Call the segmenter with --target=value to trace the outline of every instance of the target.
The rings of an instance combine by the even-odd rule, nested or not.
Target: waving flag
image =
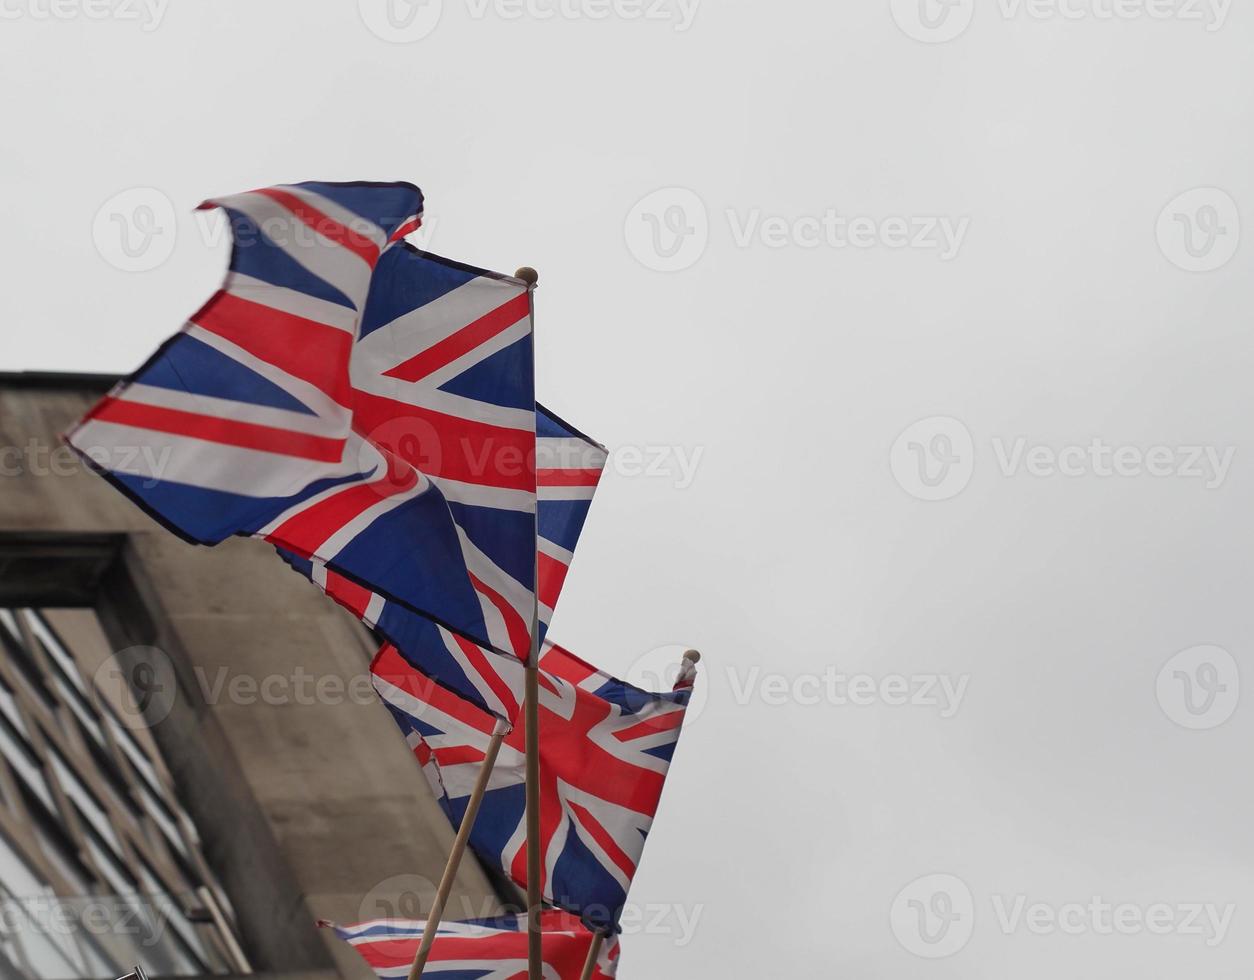
[[[527,916],[513,916],[465,922],[441,923],[423,976],[434,980],[524,980],[527,976]],[[422,936],[425,922],[404,920],[375,920],[347,927],[324,922],[320,924],[334,929],[339,937],[353,946],[380,980],[405,980]],[[593,937],[577,918],[556,910],[542,912],[544,980],[579,980]],[[597,980],[609,980],[616,975],[619,952],[618,937],[610,936],[604,942],[591,976]]]
[[[281,551],[291,565],[387,639],[409,663],[431,679],[513,725],[522,703],[523,659],[480,646],[314,562]],[[598,482],[607,460],[606,450],[540,406],[536,406],[538,503],[537,561],[539,574],[540,634],[543,639],[563,585]]]
[[[660,798],[694,680],[695,666],[687,661],[673,692],[651,694],[604,674],[560,647],[547,644],[540,661],[540,749],[543,897],[547,902],[581,916],[590,927],[605,931],[616,928]],[[459,826],[497,719],[429,682],[392,649],[384,648],[371,666],[375,688],[391,711],[453,825]],[[504,741],[469,842],[481,859],[500,868],[522,887],[526,886],[525,825],[525,725],[519,724]]]
[[[529,645],[535,534],[534,397],[529,289],[524,282],[418,252],[400,239],[419,225],[423,195],[413,184],[307,183],[258,190],[205,203],[225,210],[234,235],[230,271],[222,288],[135,375],[115,388],[66,437],[73,447],[148,512],[189,541],[214,545],[233,533],[261,537],[481,644],[517,654]]]

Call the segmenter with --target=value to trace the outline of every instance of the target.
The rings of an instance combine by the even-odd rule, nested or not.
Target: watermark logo
[[[100,469],[107,471],[120,471],[139,478],[144,488],[152,488],[159,482],[172,457],[173,448],[169,446],[159,448],[149,445],[77,445],[78,453],[68,445],[50,445],[32,436],[25,445],[0,445],[0,477],[67,478],[77,476],[85,467],[84,458]]]
[[[1170,21],[1203,26],[1206,32],[1214,33],[1225,25],[1233,0],[997,0],[986,7],[987,11],[1006,22],[1037,23],[1057,22]],[[901,31],[914,40],[930,44],[948,43],[963,34],[972,23],[976,0],[890,0],[891,14]]]
[[[997,925],[1003,935],[1014,935],[1025,931],[1038,936],[1137,936],[1141,935],[1201,938],[1211,949],[1221,944],[1228,933],[1236,908],[1235,904],[1160,902],[1141,904],[1133,902],[1111,902],[1098,895],[1087,900],[1058,903],[1031,901],[1023,893],[1011,896],[993,895],[991,905]]]
[[[686,269],[695,264],[704,254],[709,239],[709,219],[705,204],[695,192],[681,187],[669,187],[657,190],[640,199],[628,213],[624,228],[626,244],[633,256],[645,267],[658,272],[674,272]]]
[[[935,416],[914,422],[898,436],[891,449],[890,462],[892,472],[899,485],[909,494],[923,501],[941,501],[951,499],[963,491],[971,480],[974,471],[975,451],[972,435],[963,423],[951,417]]]
[[[1025,17],[1035,22],[1056,21],[1090,21],[1101,22],[1150,20],[1202,24],[1207,32],[1213,33],[1225,25],[1233,0],[997,0],[998,11],[1005,20],[1013,20]]]
[[[392,919],[423,920],[434,904],[437,889],[435,883],[421,875],[411,874],[400,874],[382,880],[363,896],[358,913],[358,922],[376,919]]]
[[[903,948],[919,958],[938,959],[954,955],[963,949],[971,939],[975,920],[973,895],[965,882],[951,874],[930,874],[917,879],[906,886],[897,894],[891,906],[890,921],[893,934]]]
[[[1212,187],[1201,187],[1184,192],[1167,204],[1159,215],[1156,228],[1158,245],[1164,256],[1176,266],[1190,272],[1212,272],[1230,263],[1238,250],[1241,234],[1241,217],[1236,201],[1225,191]]]
[[[917,41],[930,44],[944,43],[953,40],[966,31],[974,17],[974,0],[890,0],[891,13],[898,27],[908,36]]]
[[[609,20],[669,23],[677,34],[691,29],[701,0],[464,0],[465,15],[474,22],[492,18],[506,22],[526,20],[544,22],[555,20],[600,22]],[[357,0],[362,21],[375,36],[390,43],[412,43],[429,36],[441,22],[443,0]]]
[[[842,213],[836,206],[801,214],[774,213],[760,207],[737,208],[729,207],[717,212],[719,233],[736,249],[865,250],[877,249],[926,251],[947,263],[957,258],[971,227],[970,217],[934,214],[891,214],[884,216]],[[711,236],[711,215],[697,193],[681,187],[666,187],[644,196],[629,211],[623,228],[630,253],[644,266],[655,271],[676,272],[692,267],[704,254]]]
[[[63,21],[87,20],[94,21],[113,21],[138,23],[143,32],[150,33],[159,27],[168,9],[169,0],[0,0],[0,20]]]
[[[727,208],[725,215],[734,245],[739,248],[759,246],[771,249],[789,248],[814,249],[818,248],[867,250],[877,248],[893,250],[909,249],[934,252],[943,262],[956,259],[970,227],[970,218],[944,215],[891,215],[884,217],[866,215],[846,216],[833,206],[820,212],[797,216],[767,215],[759,207],[740,212]]]
[[[1194,730],[1210,730],[1222,725],[1234,714],[1240,699],[1240,671],[1235,658],[1223,648],[1213,645],[1198,645],[1181,651],[1172,656],[1159,672],[1156,684],[1156,696],[1160,706],[1169,719],[1184,728]]]
[[[358,0],[359,13],[363,22],[371,33],[380,39],[389,43],[402,44],[416,42],[430,35],[439,24],[443,10],[443,0]]]
[[[118,193],[104,203],[93,218],[92,237],[98,254],[113,267],[126,272],[146,272],[161,266],[172,255],[177,239],[177,220],[173,203],[167,195],[153,187],[136,187]]]
[[[665,693],[673,690],[683,662],[684,653],[691,648],[681,644],[665,644],[647,651],[633,661],[622,679],[642,690],[650,692]],[[709,679],[701,665],[697,669],[697,674],[684,717],[684,725],[688,726],[696,722],[704,712],[709,699]]]
[[[177,681],[172,661],[162,650],[153,647],[137,646],[118,651],[103,662],[93,677],[97,687],[114,695],[112,703],[117,707],[120,719],[129,729],[151,728],[165,719],[173,708],[177,694]]]
[[[1101,437],[1057,446],[1019,436],[995,436],[979,453],[988,453],[996,463],[996,472],[1004,478],[1071,479],[1173,479],[1194,481],[1208,491],[1222,489],[1235,461],[1237,447],[1199,444],[1141,446],[1108,442]],[[931,501],[949,500],[964,490],[971,480],[977,454],[970,430],[959,420],[937,415],[910,425],[898,436],[890,451],[891,470],[900,487],[919,500]]]

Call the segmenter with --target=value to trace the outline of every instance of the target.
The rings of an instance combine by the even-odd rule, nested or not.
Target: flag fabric
[[[481,644],[515,653],[528,646],[534,574],[535,492],[535,412],[529,288],[525,282],[420,252],[401,240],[421,222],[422,194],[410,183],[297,183],[206,201],[226,212],[234,238],[229,273],[221,289],[138,372],[117,386],[66,437],[88,462],[163,524],[190,541],[213,545],[234,534],[261,537]]]
[[[686,660],[673,692],[649,693],[603,673],[562,648],[547,642],[540,661],[540,739],[542,894],[547,902],[580,916],[589,927],[603,931],[616,929],[661,796],[695,677],[695,665]],[[397,722],[454,827],[460,825],[497,719],[427,680],[392,649],[384,647],[372,665],[373,685]],[[522,888],[527,884],[525,844],[525,724],[520,722],[504,740],[469,841],[479,858],[499,868]]]
[[[526,915],[460,922],[441,922],[423,974],[433,980],[526,980],[528,960]],[[380,980],[405,980],[417,952],[426,922],[383,919],[347,926],[321,922],[354,947]],[[541,915],[544,980],[580,980],[593,936],[577,918],[556,910],[546,910]],[[620,946],[616,936],[608,936],[603,944],[591,977],[606,980],[616,976]]]
[[[410,663],[430,679],[513,725],[521,708],[524,680],[521,658],[481,646],[335,573],[321,564],[281,551],[287,562],[385,638]],[[539,624],[542,641],[563,585],[598,482],[607,460],[606,450],[543,407],[536,406],[538,505],[537,567],[539,574]]]

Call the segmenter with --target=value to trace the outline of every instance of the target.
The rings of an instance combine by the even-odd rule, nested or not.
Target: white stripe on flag
[[[370,281],[371,266],[363,258],[323,235],[300,220],[291,212],[272,198],[258,192],[246,193],[212,200],[208,203],[230,208],[246,215],[258,226],[267,240],[304,268],[345,295],[360,312],[363,308]]]
[[[241,299],[322,324],[355,335],[358,317],[356,310],[288,288],[274,285],[237,272],[229,272],[222,290]]]

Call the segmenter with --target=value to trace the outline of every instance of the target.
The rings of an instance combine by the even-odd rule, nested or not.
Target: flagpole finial
[[[534,268],[528,267],[520,267],[515,273],[515,277],[525,282],[529,286],[535,286],[538,282],[538,273]]]
[[[701,660],[701,656],[700,652],[694,649],[689,649],[683,654],[683,659],[692,663],[697,663]]]

